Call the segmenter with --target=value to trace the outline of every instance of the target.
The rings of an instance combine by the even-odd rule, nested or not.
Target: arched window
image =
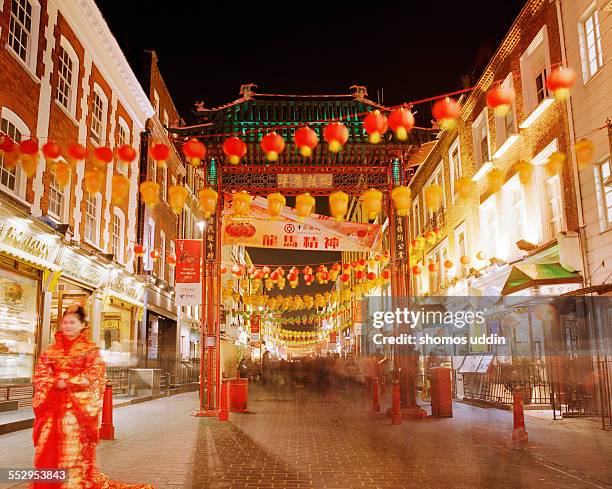
[[[60,45],[58,49],[58,63],[57,67],[58,71],[57,100],[60,105],[67,110],[70,115],[76,116],[77,97],[79,74],[79,59],[75,51],[63,35],[60,39]]]
[[[19,165],[8,164],[8,161],[5,162],[5,156],[0,156],[0,189],[10,193],[21,199],[25,199],[25,195],[27,178]],[[10,136],[15,142],[19,143],[22,139],[26,139],[30,137],[30,132],[27,126],[19,116],[6,107],[0,108],[0,133]]]

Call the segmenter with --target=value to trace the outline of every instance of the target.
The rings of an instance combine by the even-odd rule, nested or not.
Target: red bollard
[[[512,442],[514,445],[521,446],[527,444],[528,440],[528,434],[525,429],[525,424],[523,400],[522,390],[516,389],[513,392],[513,417],[514,425],[512,435]]]
[[[221,383],[220,396],[220,407],[218,419],[221,422],[226,422],[229,420],[228,399],[228,383],[227,379],[223,378]]]
[[[397,379],[393,381],[392,392],[392,400],[391,415],[392,425],[399,425],[402,423],[401,408],[400,382]]]
[[[103,398],[102,417],[101,426],[99,430],[99,435],[100,439],[110,440],[114,440],[113,411],[113,404],[112,381],[107,380]]]
[[[372,380],[373,399],[372,402],[372,411],[375,412],[380,412],[380,405],[379,386],[379,382],[378,377],[374,377]]]

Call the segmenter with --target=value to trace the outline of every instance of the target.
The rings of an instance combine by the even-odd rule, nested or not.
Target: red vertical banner
[[[332,331],[330,332],[329,343],[337,344],[337,333],[336,331]]]
[[[258,315],[253,315],[251,318],[250,322],[251,326],[251,341],[255,342],[259,342],[260,340],[260,316]]]
[[[177,261],[175,269],[175,285],[176,301],[178,306],[183,306],[202,305],[201,265],[202,257],[202,244],[201,240],[187,239],[176,239],[175,244]]]

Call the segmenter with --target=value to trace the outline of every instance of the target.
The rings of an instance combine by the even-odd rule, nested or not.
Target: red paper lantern
[[[233,136],[226,139],[223,144],[223,150],[224,154],[228,157],[229,162],[234,165],[237,165],[240,161],[247,153],[247,147],[245,143],[238,137]]]
[[[376,279],[377,278],[376,273],[372,272],[369,272],[366,277],[367,277],[368,280],[372,281]]]
[[[342,266],[344,270],[348,271],[349,270],[353,267],[352,266],[350,263],[344,263]]]
[[[160,256],[160,251],[157,249],[155,249],[150,252],[150,256],[151,258],[154,262],[158,260]]]
[[[220,274],[225,274],[227,271],[227,266],[224,264],[223,263],[220,267]]]
[[[350,280],[350,275],[345,273],[341,275],[340,278],[341,281],[346,283],[347,282]]]
[[[86,157],[87,153],[86,148],[82,145],[78,143],[74,143],[76,144],[71,144],[68,148],[68,156],[73,159],[76,160],[84,160]]]
[[[318,142],[318,137],[315,131],[309,127],[305,126],[297,129],[294,136],[294,141],[302,156],[306,157],[310,157],[312,154],[312,150],[317,146]]]
[[[172,254],[168,256],[166,261],[169,266],[173,268],[175,267],[177,262],[176,255]]]
[[[381,277],[385,280],[389,280],[391,277],[391,272],[388,270],[384,270],[381,275]]]
[[[339,152],[344,144],[348,141],[349,133],[347,127],[343,123],[339,122],[334,122],[327,125],[324,130],[324,138],[328,145],[330,152],[335,153]]]
[[[107,164],[111,162],[113,159],[113,153],[111,149],[107,147],[99,147],[94,150],[94,158],[100,162]]]
[[[183,152],[186,157],[192,166],[197,167],[200,165],[201,160],[205,157],[206,153],[206,148],[204,144],[192,138],[183,145]]]
[[[365,272],[362,270],[357,270],[355,273],[355,278],[358,280],[362,280],[365,276]]]
[[[302,271],[303,275],[307,275],[312,274],[313,271],[311,267],[310,266],[306,266]]]
[[[134,246],[133,251],[134,249],[134,254],[136,257],[140,257],[144,255],[145,249],[144,245],[137,243]]]
[[[270,279],[271,279],[275,282],[279,281],[280,275],[278,272],[278,271],[275,271],[270,274]]]
[[[439,268],[437,263],[434,262],[430,262],[428,265],[428,270],[433,273],[438,271]]]
[[[61,149],[59,145],[52,141],[50,141],[42,146],[42,151],[44,156],[49,159],[54,160],[60,157]]]
[[[166,165],[166,161],[170,155],[170,149],[166,144],[162,143],[158,143],[151,146],[149,150],[149,154],[154,161],[160,166],[163,167]]]
[[[413,275],[420,275],[422,270],[421,271],[421,267],[417,265],[414,265],[411,270]]]
[[[437,100],[432,107],[432,114],[442,129],[450,130],[454,128],[456,124],[456,121],[460,114],[460,105],[453,98],[446,97],[446,98]]]
[[[32,139],[27,139],[29,140],[22,141],[19,146],[19,149],[22,154],[33,156],[34,155],[38,152],[38,144]]]
[[[117,151],[118,158],[122,161],[128,163],[134,161],[137,155],[135,149],[128,145],[124,145],[119,147]]]
[[[406,140],[410,131],[411,131],[415,124],[415,120],[413,115],[409,109],[404,107],[400,107],[391,113],[388,120],[389,125],[394,132],[397,139],[401,141]]]
[[[238,278],[243,276],[244,274],[244,267],[239,264],[235,264],[231,266],[231,274]]]
[[[272,162],[277,161],[279,154],[283,151],[285,147],[285,143],[284,138],[280,135],[273,131],[263,136],[261,140],[260,145],[265,154],[267,159]]]
[[[503,87],[498,85],[488,90],[486,97],[486,103],[489,108],[493,109],[494,115],[497,117],[505,117],[510,111],[515,98],[515,91],[510,87]]]
[[[569,95],[569,89],[572,87],[576,80],[576,74],[573,69],[561,67],[552,71],[547,78],[546,83],[548,90],[552,92],[554,96],[557,100],[565,100]]]
[[[451,260],[445,260],[444,262],[444,266],[446,269],[450,269],[453,268],[454,264]]]
[[[314,280],[314,276],[311,274],[305,274],[303,278],[306,285],[310,285]]]
[[[365,118],[363,122],[364,128],[369,136],[369,141],[374,144],[376,144],[380,142],[383,135],[387,132],[388,124],[387,117],[378,110],[374,110],[368,114]]]
[[[2,134],[4,135],[0,135],[0,152],[10,153],[11,152],[15,149],[15,143],[10,136],[6,135]]]
[[[328,271],[325,271],[321,272],[321,282],[325,284],[328,283],[331,277],[330,273]]]

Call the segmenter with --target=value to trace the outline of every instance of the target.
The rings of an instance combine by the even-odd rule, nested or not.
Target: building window
[[[441,161],[432,175],[427,182],[425,188],[429,187],[429,186],[434,184],[438,185],[441,192],[440,199],[440,205],[439,209],[426,209],[426,216],[429,220],[434,219],[435,214],[441,209],[445,209],[445,192],[444,169],[443,161]],[[428,222],[425,227],[434,227],[440,223],[434,223]]]
[[[168,170],[167,166],[166,167],[165,164],[161,170],[161,181],[160,183],[162,199],[165,201],[167,200],[168,175]]]
[[[154,89],[153,96],[153,107],[158,118],[159,120],[160,110],[160,98],[158,92]]]
[[[90,129],[91,137],[95,144],[99,145],[103,144],[105,136],[107,107],[107,100],[100,88],[96,86],[93,91],[92,97],[91,118],[91,125]]]
[[[562,211],[562,199],[561,195],[560,178],[558,174],[545,179],[545,195],[546,199],[547,215],[549,227],[551,233],[550,238],[555,238],[562,229],[562,220],[563,216]]]
[[[465,277],[469,272],[469,264],[465,265],[461,263],[461,257],[465,256],[469,256],[468,254],[466,237],[465,228],[465,224],[463,223],[455,229],[454,236],[454,241],[456,256],[456,264],[457,275],[460,277]]]
[[[101,206],[101,195],[99,192],[95,194],[86,193],[85,206],[85,225],[84,240],[97,247],[99,246],[100,234]]]
[[[413,230],[413,239],[416,239],[421,233],[421,221],[419,201],[419,196],[416,196],[413,202],[412,216]]]
[[[583,77],[585,83],[593,77],[603,66],[603,58],[598,13],[594,4],[585,14],[579,24],[579,34],[581,54]]]
[[[124,238],[125,234],[125,217],[120,208],[113,207],[112,226],[111,252],[119,263],[124,263],[124,254],[125,248],[124,244],[125,240]]]
[[[168,129],[167,129],[169,125],[169,118],[168,114],[166,110],[164,110],[163,113],[163,124],[167,135],[169,133]]]
[[[428,255],[426,267],[434,263],[437,267],[437,271],[433,272],[429,271],[429,290],[430,294],[434,294],[440,290],[440,286],[446,281],[446,270],[443,263],[448,259],[448,245],[443,244]]]
[[[60,186],[55,177],[55,172],[51,170],[48,191],[49,202],[48,209],[49,214],[58,219],[62,220],[64,216],[65,200],[65,189]]]
[[[507,227],[507,235],[509,242],[508,249],[513,251],[509,254],[513,257],[520,254],[515,242],[526,238],[525,234],[526,226],[526,210],[525,205],[524,190],[518,178],[518,175],[514,175],[502,188],[502,195],[503,207],[505,211],[507,222],[513,224]]]
[[[488,120],[487,109],[485,108],[476,119],[472,126],[473,145],[476,167],[478,168],[485,163],[490,161],[489,132],[488,127]]]
[[[130,144],[130,131],[126,122],[121,116],[118,120],[117,131],[117,147],[119,147]],[[117,171],[123,175],[128,176],[129,164],[121,161],[117,160]]]
[[[496,140],[498,149],[510,136],[517,134],[515,104],[513,103],[510,108],[509,112],[505,116],[496,118]],[[513,89],[513,82],[512,73],[509,73],[508,75],[501,84],[502,88],[508,88]]]
[[[548,97],[545,81],[547,75],[550,71],[550,59],[548,45],[547,29],[545,25],[538,33],[532,41],[530,45],[520,58],[521,76],[521,80],[523,89],[524,111],[526,115],[530,114],[538,105]]]
[[[77,85],[78,81],[79,65],[78,58],[75,51],[65,38],[61,36],[58,52],[58,72],[57,101],[73,116],[76,112]]]
[[[11,5],[11,13],[9,31],[9,45],[12,49],[25,63],[29,64],[30,50],[32,43],[33,21],[33,11],[32,4],[27,0],[12,0]]]
[[[492,195],[480,205],[479,211],[480,221],[480,240],[487,258],[493,257],[497,255],[499,250],[497,245],[498,237],[497,214],[496,203],[496,196]]]
[[[451,184],[451,188],[452,200],[455,200],[456,193],[455,183],[462,175],[461,159],[460,150],[459,138],[456,138],[454,142],[451,145],[449,151],[449,161]]]
[[[6,155],[0,155],[0,188],[13,194],[21,198],[25,197],[26,176],[21,168],[20,164],[9,164],[5,161]],[[7,108],[2,108],[2,116],[0,120],[0,133],[9,136],[18,144],[23,139],[29,137],[29,131],[25,123]]]
[[[160,230],[160,247],[159,270],[159,277],[161,280],[165,280],[166,274],[165,275],[166,267],[166,236],[164,232]]]
[[[612,225],[612,190],[611,169],[610,160],[608,159],[594,167],[596,185],[597,189],[597,198],[600,210],[600,218],[602,231],[605,230]]]
[[[145,255],[146,260],[142,260],[146,271],[153,271],[153,262],[152,258],[150,254],[155,248],[155,221],[150,217],[148,223],[145,229],[146,257]]]

